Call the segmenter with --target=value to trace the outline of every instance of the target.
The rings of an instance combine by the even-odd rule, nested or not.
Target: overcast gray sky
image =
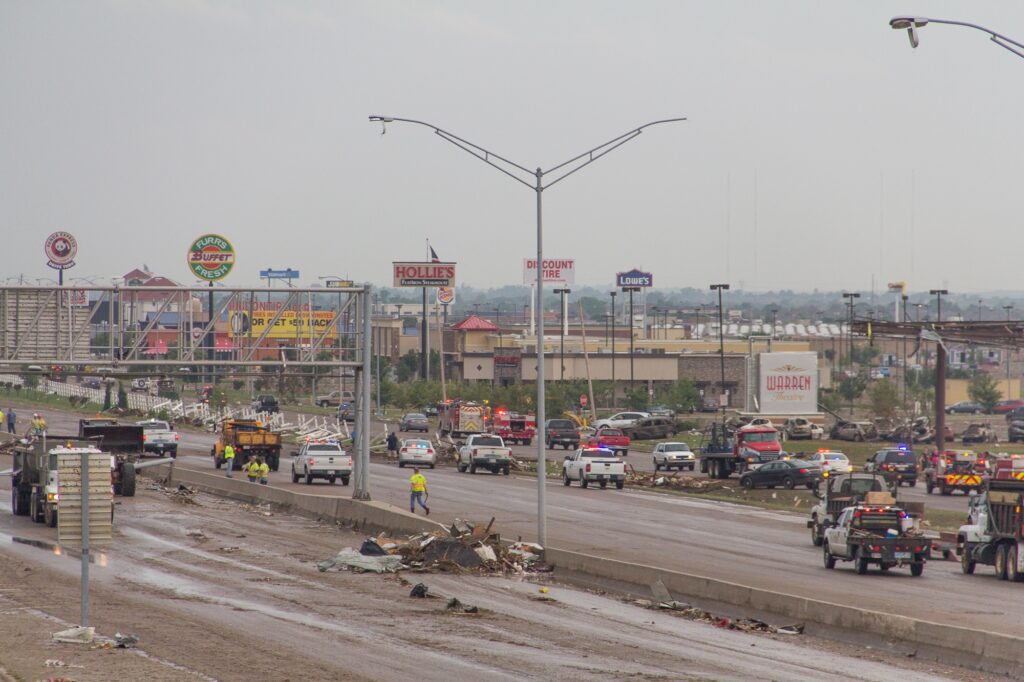
[[[52,277],[41,251],[51,230],[70,230],[79,240],[78,264],[67,276],[120,275],[139,264],[191,284],[184,258],[188,243],[203,232],[219,232],[234,242],[239,261],[227,284],[256,285],[259,268],[298,268],[304,284],[335,274],[390,286],[390,261],[422,259],[426,237],[444,260],[458,261],[459,282],[483,287],[522,282],[522,259],[536,251],[533,192],[417,126],[390,125],[385,136],[366,116],[377,113],[425,119],[529,167],[549,167],[648,120],[685,115],[689,122],[653,129],[545,193],[546,255],[577,260],[577,282],[610,285],[615,272],[638,266],[654,273],[656,287],[699,286],[725,280],[749,290],[870,288],[903,278],[913,289],[1020,290],[1024,60],[991,44],[981,32],[941,25],[924,26],[917,51],[886,22],[898,12],[968,20],[1024,40],[1024,5],[1018,2],[629,1],[461,2],[208,2],[201,0],[63,2],[3,0],[0,11],[0,276]]]

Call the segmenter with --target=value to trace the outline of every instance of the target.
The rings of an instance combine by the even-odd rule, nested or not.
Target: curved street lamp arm
[[[978,24],[955,20],[935,19],[926,17],[904,16],[896,16],[891,19],[889,23],[891,27],[897,30],[907,29],[909,33],[912,47],[917,47],[918,41],[916,29],[931,23],[961,26],[977,30],[989,35],[992,42],[1024,59],[1024,44]]]
[[[1009,43],[1019,48],[1024,49],[1024,44],[1016,41],[1010,38],[985,27],[973,23],[951,20],[934,19],[929,18],[928,23],[936,23],[962,26],[979,30],[990,35],[990,39],[997,44],[1023,57],[1022,53],[1007,46],[1003,43]]]
[[[436,135],[469,153],[531,189],[535,189],[535,186],[494,162],[494,158],[531,176],[535,176],[534,172],[506,158],[481,147],[428,122],[412,119],[372,115],[368,118],[372,122],[380,122],[385,125],[391,122],[405,122],[417,124],[431,129]]]

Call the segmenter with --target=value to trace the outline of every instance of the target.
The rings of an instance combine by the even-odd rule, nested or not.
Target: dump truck
[[[58,456],[62,454],[101,454],[100,450],[72,437],[42,437],[20,441],[13,450],[12,487],[11,510],[15,516],[29,516],[33,522],[41,522],[50,527],[56,527],[58,522],[59,502],[59,485]],[[113,502],[110,512],[113,518]]]
[[[999,579],[1017,582],[1024,580],[1024,536],[1022,508],[1024,501],[1024,460],[1018,459],[997,461],[993,477],[988,482],[986,491],[970,497],[968,523],[958,529],[956,553],[960,556],[962,573],[973,574],[977,564],[992,565]]]
[[[234,449],[236,467],[244,464],[250,455],[261,456],[273,472],[279,470],[282,437],[281,433],[272,429],[258,420],[226,419],[222,421],[220,437],[211,449],[211,455],[214,461],[215,468],[220,469],[224,464],[223,456],[225,447],[230,444]]]
[[[143,456],[145,447],[145,432],[142,426],[135,424],[121,424],[115,419],[107,418],[79,419],[79,439],[89,443],[112,456],[112,482],[115,495],[130,497],[135,496],[136,482],[136,474],[135,463]]]

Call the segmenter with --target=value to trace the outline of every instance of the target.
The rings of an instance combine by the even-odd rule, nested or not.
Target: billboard
[[[438,304],[445,305],[454,304],[455,298],[455,289],[451,287],[439,287],[436,291],[436,300]]]
[[[334,313],[330,311],[286,310],[274,323],[266,337],[270,339],[308,339],[312,335],[315,340],[326,332],[326,338],[332,339],[337,337],[337,326],[331,326],[331,322],[334,318]],[[228,336],[232,338],[239,337],[259,337],[277,314],[276,310],[255,310],[251,312],[242,310],[233,310],[229,312]]]
[[[616,287],[653,287],[653,277],[652,273],[644,272],[634,268],[630,271],[617,273],[616,278]]]
[[[393,287],[455,287],[456,273],[456,264],[449,262],[438,262],[434,263],[424,262],[393,262]]]
[[[813,352],[776,352],[759,354],[759,398],[760,412],[768,414],[806,414],[818,412],[818,377],[817,354]]]
[[[232,245],[222,236],[214,234],[207,234],[198,238],[190,245],[187,255],[187,261],[190,269],[195,276],[206,281],[217,281],[222,279],[230,273],[235,263],[236,255]]]
[[[575,259],[544,259],[542,265],[542,274],[544,283],[556,283],[575,284]],[[537,258],[523,258],[523,283],[529,285],[535,283],[537,278]]]

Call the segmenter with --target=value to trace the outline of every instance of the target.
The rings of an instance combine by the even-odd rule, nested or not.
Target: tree
[[[896,413],[900,403],[899,391],[894,382],[888,379],[884,379],[876,382],[872,388],[869,395],[872,411],[875,416],[890,419],[896,416]]]
[[[880,349],[873,346],[854,346],[851,351],[851,358],[854,363],[864,365],[869,365],[880,353]]]
[[[985,409],[986,412],[990,412],[997,402],[1002,399],[1002,395],[998,387],[995,379],[989,374],[983,372],[975,375],[970,381],[968,387],[968,394],[971,400],[981,404]]]
[[[852,414],[854,401],[860,397],[866,389],[867,381],[865,377],[860,375],[850,377],[846,377],[841,380],[839,384],[838,390],[843,399],[848,402],[850,413]]]

